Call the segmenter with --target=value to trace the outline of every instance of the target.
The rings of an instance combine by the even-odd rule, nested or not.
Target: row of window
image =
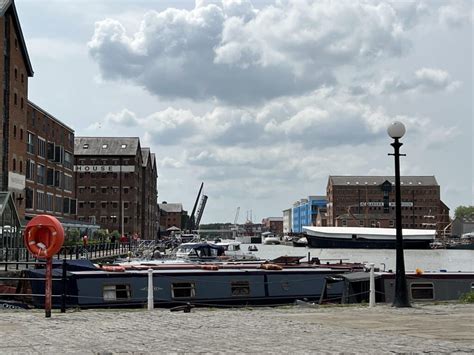
[[[65,150],[62,145],[57,145],[53,142],[48,142],[44,139],[40,137],[36,137],[33,133],[28,132],[27,143],[27,152],[31,154],[36,154],[40,157],[56,163],[63,164],[65,168],[72,170],[74,162],[73,159],[73,154]]]
[[[68,214],[76,214],[76,200],[52,194],[53,193],[46,193],[42,191],[32,189],[27,187],[25,190],[25,207],[28,209],[32,209],[40,211],[52,212]]]
[[[91,194],[95,194],[98,190],[97,190],[96,186],[92,186],[88,187],[84,186],[79,186],[78,189],[78,194],[82,194],[89,190]],[[104,194],[110,192],[115,193],[119,193],[119,187],[113,186],[112,187],[108,186],[102,186],[99,191]],[[128,194],[130,189],[130,187],[126,186],[128,187],[123,187],[123,192],[124,194]]]
[[[101,208],[106,208],[111,206],[114,209],[118,209],[119,205],[120,204],[116,201],[101,201],[100,204]],[[96,202],[94,201],[89,201],[85,202],[83,201],[79,201],[77,206],[81,209],[84,208],[87,203],[91,209],[96,207]],[[128,209],[130,204],[129,202],[123,202],[123,207],[124,209]]]
[[[112,224],[116,224],[118,221],[118,216],[116,215],[113,215],[109,216],[100,216],[100,223],[103,224],[111,223]],[[83,216],[79,216],[76,218],[80,221],[84,221],[87,222],[96,223],[96,216],[91,216],[87,217]],[[124,216],[124,224],[129,224],[131,221],[131,217],[127,216]]]
[[[13,97],[13,102],[16,107],[18,104],[18,102],[19,100],[20,102],[20,108],[23,109],[24,109],[24,99],[22,96],[18,101],[18,95],[19,96],[15,91]]]
[[[67,130],[67,134],[63,133],[61,129],[57,129],[57,133],[58,137],[57,138],[64,144],[67,139],[68,146],[73,147],[74,145],[74,134]],[[49,123],[52,120],[45,116],[43,120],[43,131],[46,135],[50,132],[52,137],[55,137],[55,132],[54,125]],[[37,115],[36,109],[31,110],[31,126],[40,128],[41,124],[41,118],[40,120],[41,115]]]
[[[79,159],[77,163],[79,165],[120,165],[120,160],[118,159],[113,159],[112,161],[105,159],[91,159],[87,161],[84,159]],[[122,159],[121,164],[124,165],[129,165],[130,161],[130,159]]]
[[[110,302],[127,300],[132,298],[131,288],[129,284],[118,284],[116,285],[106,285],[103,289],[103,299]],[[192,298],[196,296],[196,287],[195,282],[173,282],[171,285],[171,296],[175,299],[179,299]],[[250,295],[250,285],[249,281],[232,281],[230,284],[230,292],[233,297],[244,297]]]
[[[41,184],[66,190],[67,191],[73,191],[74,186],[73,181],[72,175],[67,174],[62,171],[47,167],[41,164],[37,164],[31,160],[27,160],[26,169],[26,179],[31,181],[35,181],[37,184]]]
[[[18,79],[18,75],[19,71],[17,67],[15,65],[14,72],[14,78],[16,82]],[[24,83],[24,79],[25,77],[23,72],[20,73],[20,79],[22,80],[20,80],[22,84]]]

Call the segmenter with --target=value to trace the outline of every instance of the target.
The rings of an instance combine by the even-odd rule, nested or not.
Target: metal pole
[[[66,311],[66,304],[67,284],[67,263],[66,259],[63,259],[62,268],[62,286],[61,305],[61,313],[65,313]]]
[[[148,310],[153,310],[154,306],[154,297],[153,293],[154,289],[153,284],[153,271],[150,267],[150,269],[148,269]]]
[[[375,307],[375,284],[374,267],[374,263],[370,263],[370,288],[369,303],[369,307]]]
[[[399,138],[394,138],[394,142],[391,144],[394,148],[395,168],[396,210],[396,268],[395,291],[393,306],[398,307],[410,307],[410,304],[408,296],[406,281],[404,258],[402,227],[401,204],[401,198],[400,167],[399,159],[400,155],[399,150],[403,144],[399,142]]]
[[[50,319],[51,315],[52,291],[52,258],[50,257],[51,258],[47,258],[46,264],[45,283],[45,317]]]

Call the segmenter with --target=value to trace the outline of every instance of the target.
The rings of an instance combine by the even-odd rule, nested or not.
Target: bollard
[[[370,263],[370,286],[369,303],[369,307],[374,307],[375,305],[375,284],[374,267],[374,263]]]
[[[153,271],[150,267],[150,269],[148,269],[148,310],[153,310],[154,306],[154,300],[153,293],[154,289],[153,284]]]

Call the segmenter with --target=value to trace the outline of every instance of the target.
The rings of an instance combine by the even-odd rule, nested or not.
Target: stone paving
[[[386,305],[377,305],[374,309],[359,305],[341,307],[291,306],[275,308],[216,309],[206,308],[194,308],[191,313],[171,312],[167,309],[143,310],[93,310],[69,311],[64,314],[54,311],[51,318],[44,318],[44,312],[39,310],[19,311],[5,310],[0,312],[0,354],[154,354],[165,353],[176,354],[199,353],[277,354],[352,353],[370,354],[393,353],[443,353],[474,354],[474,305],[452,304],[437,305],[417,305],[412,308],[397,309]]]

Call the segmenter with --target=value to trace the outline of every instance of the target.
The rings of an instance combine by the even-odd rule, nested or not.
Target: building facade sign
[[[20,190],[24,190],[25,188],[25,184],[26,180],[24,175],[18,174],[13,172],[9,172],[8,175],[8,185],[9,189]]]
[[[384,202],[360,202],[359,206],[360,205],[362,207],[367,207],[365,206],[372,207],[384,207]],[[413,207],[413,202],[406,201],[401,203],[402,207]],[[397,203],[393,202],[389,202],[389,206],[391,207],[395,207]]]
[[[121,165],[123,166],[117,165],[75,165],[74,167],[74,171],[77,172],[102,173],[113,172],[121,173],[119,172],[135,172],[135,166],[129,165]]]

